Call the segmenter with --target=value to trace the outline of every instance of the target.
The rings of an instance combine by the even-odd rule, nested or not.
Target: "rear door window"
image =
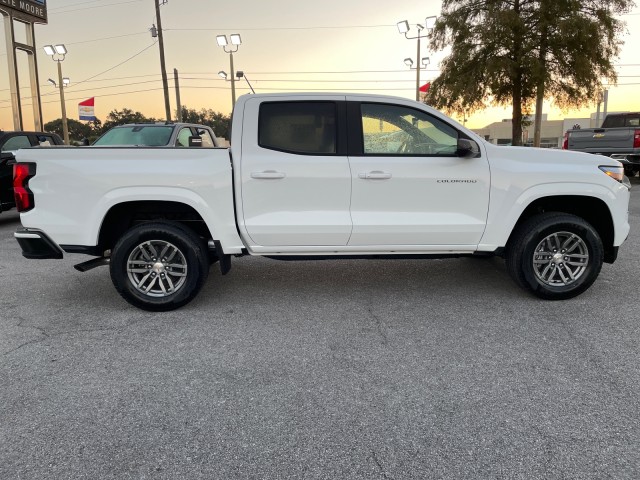
[[[259,122],[259,146],[263,148],[298,154],[315,155],[336,155],[336,106],[334,102],[267,102],[260,105]]]

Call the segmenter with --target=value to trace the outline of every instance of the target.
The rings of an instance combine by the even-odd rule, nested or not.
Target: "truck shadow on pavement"
[[[19,213],[14,209],[8,211],[0,212],[0,226],[5,225],[15,224],[17,227],[20,223]]]

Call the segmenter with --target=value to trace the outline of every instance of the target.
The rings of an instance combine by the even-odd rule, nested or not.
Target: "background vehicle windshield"
[[[164,146],[168,144],[173,130],[173,126],[155,125],[149,125],[145,126],[138,126],[116,127],[107,132],[93,144],[99,146],[136,145],[143,146]]]

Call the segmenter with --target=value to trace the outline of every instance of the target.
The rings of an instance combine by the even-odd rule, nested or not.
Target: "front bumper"
[[[19,228],[14,234],[14,236],[22,249],[22,253],[25,258],[32,259],[63,259],[63,250],[43,232],[35,229]]]

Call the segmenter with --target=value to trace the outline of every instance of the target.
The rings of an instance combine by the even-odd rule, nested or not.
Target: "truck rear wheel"
[[[572,298],[582,293],[590,287],[597,277],[601,269],[603,261],[603,245],[598,233],[588,222],[577,216],[563,213],[544,213],[530,218],[518,227],[508,245],[506,257],[507,269],[516,283],[543,299],[556,300]]]
[[[195,233],[179,224],[155,222],[139,225],[128,230],[116,244],[112,252],[110,266],[111,279],[117,291],[127,302],[141,309],[153,311],[169,311],[180,307],[191,301],[201,289],[208,275],[209,265],[207,247]]]

